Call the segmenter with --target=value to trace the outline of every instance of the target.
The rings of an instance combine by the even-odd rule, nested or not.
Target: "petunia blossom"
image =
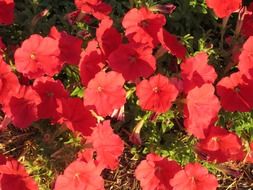
[[[208,131],[207,136],[205,139],[199,141],[196,146],[197,148],[197,152],[200,152],[201,155],[205,154],[205,159],[209,161],[221,162],[232,161],[239,161],[243,159],[244,155],[242,144],[241,140],[239,138],[235,133],[227,131],[226,129],[220,127],[212,126],[211,126]]]
[[[219,111],[221,107],[218,99],[215,95],[214,93],[215,89],[212,84],[205,84],[200,87],[196,87],[190,91],[189,92],[186,98],[186,103],[184,109],[184,124],[188,132],[198,138],[205,138],[205,132],[212,123],[216,121],[218,114]]]
[[[227,77],[225,77],[220,81],[219,82],[216,87],[218,96],[220,97],[220,101],[222,106],[224,110],[235,112],[233,111],[247,112],[252,110],[253,108],[253,102],[252,98],[253,94],[252,88],[253,90],[253,83],[252,79],[247,79],[247,77],[240,72],[236,72],[238,73],[234,73]]]
[[[105,59],[103,54],[100,48],[98,48],[98,42],[95,40],[91,40],[88,44],[87,48],[81,54],[81,58],[79,64],[80,75],[82,84],[86,87],[91,79],[93,79],[98,72],[101,71],[104,65]]]
[[[15,94],[19,88],[19,82],[17,77],[11,70],[10,66],[6,64],[4,60],[0,57],[0,104],[4,104],[9,99],[11,95]]]
[[[247,78],[253,78],[253,68],[252,64],[253,60],[253,36],[250,36],[243,45],[240,56],[239,57],[239,61],[238,68],[241,73],[245,75],[246,75]]]
[[[173,190],[216,190],[218,186],[218,184],[217,180],[215,176],[211,174],[209,174],[207,169],[203,167],[198,163],[190,163],[186,165],[184,170],[182,170],[175,174],[174,178],[170,180],[170,183],[173,188]]]
[[[208,83],[214,83],[217,77],[217,75],[214,69],[211,65],[208,65],[208,55],[204,52],[200,52],[202,53],[199,53],[193,57],[188,58],[183,61],[180,66],[181,68],[181,76],[183,81],[184,91],[186,93],[187,93],[192,89],[196,87],[201,87],[203,84]]]
[[[95,165],[93,161],[86,162],[80,161],[79,162],[78,160],[73,162],[64,170],[64,174],[61,175],[57,177],[55,185],[54,190],[104,190],[104,181],[102,177],[100,176],[101,172],[101,169]]]
[[[17,127],[22,128],[26,128],[30,126],[31,124],[39,119],[38,114],[38,106],[41,102],[40,95],[39,97],[38,93],[29,86],[21,86],[18,91],[18,92],[12,95],[8,102],[3,105],[3,111],[5,112],[8,117],[12,119],[12,123]]]
[[[172,104],[172,103],[176,98],[179,92],[178,91],[174,84],[170,82],[168,78],[160,74],[159,74],[152,77],[148,80],[144,80],[139,83],[136,87],[136,95],[137,95],[139,99],[139,103],[142,109],[147,110],[153,111],[158,113],[162,113],[167,112],[170,108]]]
[[[130,11],[126,13],[123,19],[122,24],[125,29],[125,34],[130,41],[133,41],[139,43],[147,44],[152,48],[159,44],[159,40],[158,39],[157,34],[160,30],[166,23],[166,19],[164,15],[160,14],[156,14],[147,9],[147,8],[144,7],[140,9],[133,8]]]
[[[74,0],[75,4],[78,9],[82,11],[80,12],[86,13],[92,15],[96,18],[100,20],[101,20],[108,17],[108,16],[111,12],[112,11],[112,7],[108,4],[104,2],[102,1],[104,0]]]
[[[166,159],[168,158],[163,158],[153,153],[151,153],[147,155],[145,160],[141,161],[141,162],[137,167],[135,171],[135,175],[136,177],[140,182],[140,184],[143,190],[172,190],[172,186],[170,184],[170,179],[172,179],[176,173],[180,171],[181,169],[180,165],[176,162],[172,160]]]
[[[111,19],[107,18],[105,19],[103,19],[99,25],[99,26],[96,31],[96,38],[98,42],[98,44],[101,49],[101,50],[106,57],[108,57],[112,51],[113,52],[116,48],[117,49],[121,43],[122,39],[121,35],[113,26],[113,22]]]
[[[17,70],[29,78],[32,79],[45,75],[52,76],[60,72],[61,69],[63,65],[63,63],[60,58],[60,50],[58,46],[58,41],[53,39],[54,38],[47,37],[43,37],[37,34],[33,34],[27,39],[22,43],[21,47],[17,49],[14,56],[15,60],[15,63]]]
[[[159,42],[161,43],[162,47],[168,51],[173,55],[177,57],[177,58],[184,59],[186,55],[186,51],[187,51],[183,44],[178,40],[176,36],[171,34],[167,31],[165,29],[161,28],[157,34]]]
[[[154,56],[152,54],[152,49],[148,46],[141,44],[131,43],[129,44],[123,44],[119,46],[116,50],[111,53],[108,59],[109,61],[109,65],[112,69],[113,70],[123,74],[124,79],[134,81],[140,77],[148,77],[152,74],[153,74],[156,68],[156,60]]]
[[[124,142],[118,135],[114,133],[112,128],[110,125],[110,121],[106,120],[102,124],[98,124],[98,126],[94,128],[92,133],[90,137],[89,138],[89,142],[91,142],[93,147],[96,152],[97,155],[96,160],[107,168],[113,170],[117,168],[119,164],[119,158],[123,152],[124,148]]]
[[[84,136],[88,136],[92,134],[92,130],[96,125],[96,120],[89,111],[85,108],[81,99],[77,98],[61,98],[61,99],[57,101],[58,105],[56,109],[58,113],[57,117],[59,118],[55,118],[57,122],[61,124],[65,124],[70,130],[75,132],[76,131],[81,132]]]
[[[62,83],[58,80],[54,80],[53,78],[49,77],[40,77],[35,80],[33,84],[33,88],[39,95],[41,99],[41,103],[38,106],[38,112],[39,118],[44,119],[55,118],[57,114],[56,110],[58,105],[57,104],[57,100],[59,100],[62,98],[66,98],[68,97],[68,93],[65,89]]]
[[[242,0],[206,0],[206,3],[209,8],[212,8],[217,17],[222,18],[229,16],[234,12],[240,8],[242,4]]]
[[[50,31],[49,36],[58,41],[60,50],[60,54],[59,56],[62,61],[62,62],[75,65],[79,65],[78,64],[80,60],[80,57],[82,45],[82,40],[76,37],[71,35],[64,31],[60,32],[58,31],[56,27],[52,27]]]
[[[96,74],[94,79],[90,80],[84,94],[84,105],[89,106],[95,106],[96,110],[99,115],[104,116],[110,115],[112,114],[114,109],[117,109],[124,105],[126,101],[126,93],[123,87],[125,81],[121,74],[118,73],[113,71],[106,73],[104,71],[100,71],[100,72]]]
[[[29,175],[23,165],[16,160],[12,158],[5,158],[1,156],[2,158],[0,164],[0,189],[3,190],[38,190],[38,187],[34,179],[30,176]]]

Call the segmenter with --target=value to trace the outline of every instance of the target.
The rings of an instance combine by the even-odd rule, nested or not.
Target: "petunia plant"
[[[70,0],[38,1],[0,0],[0,190],[101,190],[105,189],[158,190],[187,190],[248,189],[252,187],[253,138],[253,3],[241,0],[121,0]]]

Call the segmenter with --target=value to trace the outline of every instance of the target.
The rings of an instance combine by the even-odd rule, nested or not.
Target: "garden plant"
[[[247,0],[0,0],[0,190],[217,190],[253,190],[253,1]]]

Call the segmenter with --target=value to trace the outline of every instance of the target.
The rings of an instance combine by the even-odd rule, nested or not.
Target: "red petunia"
[[[38,190],[38,187],[33,178],[29,176],[24,167],[24,166],[14,159],[10,158],[5,158],[1,156],[0,169],[0,189],[3,190]]]
[[[14,17],[14,9],[15,7],[14,0],[0,0],[0,24],[9,25],[13,23]]]
[[[16,94],[12,94],[12,96],[7,103],[4,104],[3,109],[7,116],[11,118],[13,123],[16,127],[23,128],[29,127],[32,123],[38,120],[38,106],[41,102],[40,96],[39,96],[35,90],[34,90],[29,86],[21,86]]]
[[[107,57],[109,56],[111,52],[118,48],[121,43],[122,40],[121,35],[113,26],[113,22],[111,19],[107,18],[105,19],[103,19],[99,25],[99,26],[96,31],[96,38],[101,49],[104,55]]]
[[[105,59],[104,60],[104,56],[102,53],[100,48],[98,48],[98,44],[96,40],[93,40],[89,42],[87,48],[81,54],[81,59],[79,65],[80,75],[82,84],[86,87],[91,79],[93,79],[98,72],[103,68]]]
[[[80,60],[80,57],[82,45],[82,40],[74,36],[70,35],[66,32],[65,31],[59,32],[56,27],[52,27],[48,36],[58,41],[60,50],[60,58],[62,61],[62,62],[75,65],[79,65],[78,64]]]
[[[130,41],[138,42],[139,43],[147,44],[152,48],[159,44],[159,40],[158,39],[157,34],[160,30],[166,23],[166,19],[164,15],[160,14],[155,14],[148,10],[148,9],[144,7],[140,9],[139,10],[135,8],[130,10],[131,11],[127,12],[123,19],[122,24],[125,29],[125,34]]]
[[[217,180],[215,176],[211,174],[209,174],[207,169],[203,167],[198,163],[188,163],[190,164],[186,165],[184,170],[182,170],[175,174],[174,178],[170,180],[170,183],[173,188],[173,190],[216,190],[218,186],[218,184]]]
[[[239,70],[242,74],[246,75],[247,78],[253,78],[253,64],[252,66],[253,58],[253,36],[252,36],[247,39],[247,40],[244,44],[240,55],[239,58],[239,62],[238,66]]]
[[[246,76],[241,74],[241,72],[236,72],[238,73],[234,73],[228,77],[224,77],[216,86],[218,96],[219,95],[221,103],[222,106],[225,110],[235,112],[233,111],[247,112],[253,109],[253,98],[252,100],[253,93],[252,88],[253,90],[253,81],[246,78]]]
[[[124,105],[126,101],[126,93],[123,87],[125,81],[121,74],[118,73],[113,71],[106,73],[103,70],[95,75],[95,78],[90,81],[88,85],[84,95],[84,104],[86,105],[95,106],[96,110],[99,115],[104,116],[111,115],[114,109],[117,109]]]
[[[16,93],[19,88],[19,83],[17,78],[15,74],[13,73],[12,72],[10,66],[6,64],[2,58],[0,56],[0,104],[4,104],[9,99],[11,95]]]
[[[146,160],[141,161],[141,162],[137,167],[135,171],[135,175],[136,177],[140,182],[141,186],[143,190],[172,190],[172,188],[170,184],[170,179],[172,179],[176,173],[180,171],[181,169],[180,165],[176,162],[171,160],[166,159],[168,158],[163,158],[155,154],[151,153],[146,156]]]
[[[58,46],[58,41],[48,37],[43,38],[43,37],[37,34],[33,34],[28,39],[23,42],[21,47],[17,49],[14,56],[15,58],[15,63],[17,70],[25,75],[31,79],[34,79],[41,76],[45,75],[52,76],[60,72],[61,69],[63,65],[62,61],[60,59],[60,50]]]
[[[148,80],[144,80],[139,83],[136,87],[136,95],[137,95],[139,99],[139,103],[142,109],[147,110],[154,111],[158,113],[163,113],[167,112],[170,108],[172,104],[172,103],[176,98],[179,92],[178,91],[176,87],[170,82],[168,78],[162,75],[158,74],[158,75],[152,77]]]
[[[56,121],[61,124],[65,124],[69,129],[73,131],[77,131],[81,132],[84,136],[89,136],[92,132],[92,128],[96,126],[96,120],[89,111],[85,108],[81,99],[77,98],[62,98],[62,99],[58,101],[58,105],[57,110],[59,119]]]
[[[208,65],[208,55],[204,52],[200,52],[202,53],[199,53],[193,57],[188,58],[184,60],[182,64],[180,65],[182,72],[181,71],[181,76],[183,80],[184,90],[185,93],[187,93],[191,90],[196,87],[201,87],[203,84],[208,83],[214,83],[217,77],[217,75],[214,69],[211,65]]]
[[[186,52],[187,51],[185,47],[179,42],[176,36],[171,34],[167,31],[165,29],[161,28],[157,35],[158,35],[158,38],[163,48],[170,52],[170,53],[178,58],[183,59],[185,58]]]
[[[201,155],[205,154],[205,159],[209,161],[215,161],[220,163],[223,162],[232,161],[230,160],[238,161],[242,160],[244,156],[244,154],[241,140],[239,138],[236,134],[228,131],[227,130],[220,127],[216,127],[212,126],[209,130],[205,139],[199,141],[197,145],[197,149],[200,153]]]
[[[64,174],[57,177],[55,185],[54,190],[104,190],[104,181],[102,177],[100,176],[101,172],[101,168],[96,166],[93,161],[86,162],[80,161],[74,161],[64,170]]]
[[[103,0],[74,0],[75,4],[78,9],[85,13],[93,15],[96,18],[100,20],[101,20],[108,17],[112,10],[111,6],[103,2]]]
[[[119,164],[119,158],[123,152],[124,148],[124,143],[118,135],[114,134],[113,130],[110,125],[110,121],[104,121],[103,124],[99,124],[98,126],[93,129],[93,132],[89,139],[92,143],[92,145],[97,154],[96,159],[99,163],[103,165],[107,168],[113,170],[117,168]]]
[[[206,0],[207,6],[210,8],[212,8],[217,16],[217,17],[222,18],[229,16],[234,12],[240,8],[242,4],[242,0],[210,0]]]
[[[245,16],[243,20],[243,24],[241,29],[241,33],[245,36],[248,37],[253,36],[253,2],[251,3],[250,4],[248,8],[247,7],[248,14],[246,15]]]
[[[68,93],[65,89],[63,85],[60,80],[55,80],[49,77],[42,77],[38,78],[34,81],[33,86],[34,90],[38,93],[41,99],[41,103],[38,106],[38,112],[39,118],[43,119],[47,119],[56,117],[57,113],[56,109],[57,107],[57,100],[59,100],[62,98],[66,98],[68,97]]]
[[[220,109],[220,104],[218,99],[215,95],[214,92],[215,90],[212,84],[205,84],[200,87],[196,87],[190,91],[189,92],[186,98],[186,103],[184,109],[184,118],[185,116],[184,124],[189,134],[190,133],[199,138],[205,138],[205,132],[208,128],[215,120],[217,117],[218,113]]]
[[[148,77],[153,74],[156,68],[156,60],[154,56],[152,54],[152,50],[151,48],[147,46],[142,44],[131,43],[129,44],[123,44],[119,46],[116,50],[111,53],[108,59],[109,59],[109,65],[113,70],[123,74],[124,79],[134,81],[140,77]]]

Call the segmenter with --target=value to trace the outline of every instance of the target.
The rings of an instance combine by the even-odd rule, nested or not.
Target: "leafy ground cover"
[[[253,2],[238,0],[102,0],[0,0],[0,189],[5,190],[104,190],[216,190],[249,190],[253,188],[253,15]]]

